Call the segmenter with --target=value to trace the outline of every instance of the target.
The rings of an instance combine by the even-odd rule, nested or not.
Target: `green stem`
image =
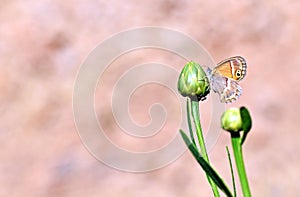
[[[236,165],[243,193],[244,197],[251,197],[251,194],[249,186],[245,168],[243,156],[241,143],[241,139],[239,134],[232,133],[231,136],[231,140],[234,154],[235,160]]]
[[[195,139],[194,140],[194,135],[192,127],[191,118],[190,119],[191,109],[191,103],[189,99],[188,98],[186,104],[187,112],[187,116],[189,131],[192,143],[196,146]]]
[[[234,194],[234,197],[236,197],[236,190],[235,181],[233,169],[231,158],[229,150],[227,146],[226,145],[226,149],[228,156],[230,167],[231,174],[232,178],[232,182]]]
[[[199,102],[197,101],[191,101],[192,111],[192,115],[196,129],[196,132],[200,148],[202,156],[207,163],[209,163],[209,160],[204,141],[201,125],[200,121],[199,110]],[[211,186],[215,197],[219,197],[220,195],[216,185],[215,184],[208,175],[207,178]]]

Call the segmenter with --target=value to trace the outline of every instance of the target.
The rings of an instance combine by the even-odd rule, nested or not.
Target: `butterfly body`
[[[238,83],[238,81],[242,80],[245,77],[246,73],[247,66],[246,62],[244,58],[240,56],[234,56],[236,57],[231,57],[222,61],[213,69],[208,68],[207,72],[210,79],[210,81],[213,91],[219,94],[221,102],[229,103],[234,101],[238,99],[242,93],[242,89]]]

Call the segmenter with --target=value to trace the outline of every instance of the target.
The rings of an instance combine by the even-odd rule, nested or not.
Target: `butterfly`
[[[214,92],[219,94],[221,102],[230,103],[238,99],[242,93],[242,89],[238,83],[240,81],[245,77],[247,68],[246,60],[243,57],[239,56],[234,56],[236,57],[231,57],[222,61],[214,68],[213,69],[209,68],[207,70],[208,77],[212,88]]]

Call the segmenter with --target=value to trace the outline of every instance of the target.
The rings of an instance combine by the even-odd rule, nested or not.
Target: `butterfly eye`
[[[236,75],[238,77],[242,76],[241,75],[241,71],[239,70],[237,70]]]

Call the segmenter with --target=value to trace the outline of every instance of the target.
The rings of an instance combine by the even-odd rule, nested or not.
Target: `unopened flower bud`
[[[192,100],[196,100],[201,101],[205,100],[207,95],[209,94],[210,88],[208,79],[206,74],[200,65],[196,63],[191,61],[185,65],[180,74],[177,86],[178,90],[182,96],[191,98]]]
[[[240,110],[239,108],[231,108],[227,110],[223,113],[221,120],[221,124],[223,129],[227,131],[234,132],[238,132],[242,130],[243,130],[243,122],[241,117]]]

